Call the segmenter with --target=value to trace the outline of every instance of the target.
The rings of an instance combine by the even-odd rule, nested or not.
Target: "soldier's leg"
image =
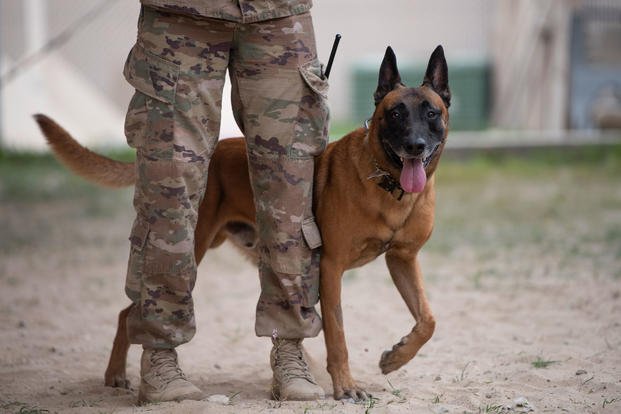
[[[317,335],[321,328],[321,321],[314,307],[318,300],[320,236],[313,217],[312,206],[314,158],[322,152],[327,141],[327,82],[323,79],[316,53],[312,21],[309,13],[255,24],[242,26],[232,58],[233,92],[238,94],[238,112],[247,141],[250,173],[255,199],[259,235],[261,295],[257,306],[256,333],[260,336],[272,336],[275,340],[272,361],[277,392],[281,398],[298,399],[316,398],[324,394],[320,389],[295,385],[280,388],[281,373],[287,378],[291,372],[281,372],[278,361],[287,360],[286,355],[300,352],[300,339]],[[299,369],[293,367],[293,371],[310,375],[305,365]],[[308,382],[315,384],[311,376]]]
[[[144,8],[140,18],[138,39],[127,60],[124,73],[128,82],[137,89],[128,109],[125,128],[129,144],[137,149],[137,178],[134,201],[137,216],[130,235],[131,247],[125,292],[136,305],[128,317],[128,330],[130,341],[144,346],[141,371],[140,401],[146,401],[197,398],[201,396],[199,390],[187,381],[178,367],[174,348],[190,340],[195,331],[192,291],[196,277],[196,264],[194,256],[194,235],[199,205],[205,190],[209,159],[216,143],[219,129],[221,96],[233,28],[223,22],[194,19]]]

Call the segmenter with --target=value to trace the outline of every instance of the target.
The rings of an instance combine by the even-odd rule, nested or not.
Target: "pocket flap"
[[[176,88],[179,75],[179,67],[173,63],[159,57],[149,52],[141,44],[135,44],[128,56],[125,65],[123,73],[126,79],[134,88],[147,95],[155,99],[169,103],[174,105]]]
[[[141,252],[144,247],[149,233],[149,225],[143,218],[137,217],[134,222],[132,228],[129,239],[132,247],[133,248]]]
[[[305,239],[310,249],[314,249],[322,245],[322,241],[320,232],[314,217],[306,218],[302,223],[302,232]]]
[[[323,75],[322,70],[322,66],[319,61],[316,59],[303,65],[299,69],[300,73],[303,78],[308,86],[316,93],[323,97],[324,99],[328,99],[328,93],[329,85],[327,79]]]

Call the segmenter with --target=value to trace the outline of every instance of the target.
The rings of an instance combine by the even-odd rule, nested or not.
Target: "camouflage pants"
[[[192,291],[196,277],[196,263],[194,255],[194,231],[207,180],[208,163],[218,140],[223,84],[228,69],[232,85],[232,99],[235,117],[246,138],[251,182],[255,197],[259,238],[261,295],[256,309],[256,335],[295,338],[316,336],[321,328],[321,321],[313,306],[318,302],[320,236],[312,215],[312,185],[314,157],[322,152],[326,144],[328,109],[325,101],[327,88],[316,53],[312,21],[309,13],[256,23],[246,24],[210,19],[198,19],[144,8],[140,18],[137,44],[131,49],[123,74],[136,91],[129,105],[125,127],[128,143],[137,149],[137,179],[134,201],[137,216],[130,235],[131,247],[125,292],[136,305],[128,319],[130,342],[152,347],[174,347],[190,340],[195,331]]]

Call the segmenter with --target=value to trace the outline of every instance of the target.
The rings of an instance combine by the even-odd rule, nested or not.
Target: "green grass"
[[[8,253],[21,248],[45,243],[49,235],[61,228],[55,221],[61,210],[75,219],[110,218],[115,217],[120,210],[131,211],[132,189],[117,190],[102,188],[88,182],[70,172],[49,154],[0,152],[0,217],[0,250]],[[133,154],[128,151],[109,154],[115,159],[130,160]]]
[[[3,411],[2,412],[21,414],[43,414],[51,412],[47,409],[41,408],[37,406],[32,406],[26,403],[13,401],[14,402],[8,402],[0,401],[0,407]]]
[[[330,138],[330,142],[336,141],[355,129],[356,129],[364,125],[362,123],[356,124],[350,121],[333,121],[330,123],[329,134]]]
[[[508,154],[485,151],[465,157],[451,154],[440,162],[436,181],[437,199],[434,235],[422,250],[426,257],[443,259],[459,251],[473,252],[471,263],[478,264],[477,268],[459,277],[470,279],[476,288],[483,287],[488,279],[509,274],[528,277],[533,274],[557,273],[569,277],[585,271],[621,278],[621,170],[621,146],[602,146],[563,150],[531,150],[527,153]]]
[[[398,402],[402,403],[406,401],[406,397],[404,395],[403,391],[399,388],[394,387],[392,383],[386,378],[388,385],[389,385],[391,394],[396,397]]]
[[[0,151],[0,201],[25,201],[29,202],[90,197],[101,195],[108,197],[116,191],[101,188],[87,182],[69,171],[63,166],[50,154]],[[119,160],[131,161],[134,157],[133,151],[122,151],[106,152],[105,154]]]
[[[494,404],[487,404],[483,407],[480,407],[478,412],[481,414],[486,413],[484,414],[495,413],[502,413],[504,408],[502,405]]]
[[[535,368],[546,368],[551,365],[557,363],[561,362],[560,361],[554,360],[548,360],[544,359],[540,356],[538,356],[535,360],[531,362],[531,365]]]
[[[602,408],[606,408],[606,406],[614,403],[620,400],[617,398],[613,398],[609,399],[605,398],[603,401],[602,406]]]
[[[621,172],[621,145],[607,145],[603,146],[595,146],[573,147],[563,149],[553,148],[530,149],[521,151],[511,151],[486,149],[464,153],[450,151],[444,154],[438,172],[438,177],[445,182],[460,182],[464,180],[476,180],[485,179],[493,175],[499,174],[519,177],[523,179],[532,178],[540,178],[542,174],[545,176],[556,173],[560,170],[573,169],[581,175],[589,176],[593,174],[613,174]]]
[[[471,281],[475,288],[484,288],[489,280],[510,274],[519,277],[552,272],[570,277],[584,271],[621,278],[621,153],[621,145],[560,149],[542,149],[514,152],[484,150],[465,154],[445,153],[436,174],[437,202],[434,234],[422,251],[425,256],[440,263],[448,256],[469,248],[473,253],[471,262],[478,263],[477,268],[459,276]],[[4,210],[21,211],[36,206],[75,203],[80,207],[77,213],[85,217],[110,217],[122,207],[131,209],[131,189],[114,190],[97,187],[69,172],[49,154],[0,152],[0,202]],[[32,242],[21,223],[12,223],[6,214],[0,220],[0,225],[10,230],[4,239],[0,238],[0,247]],[[131,160],[134,156],[132,150],[106,154],[118,159]],[[32,229],[31,234],[45,234],[46,228]],[[544,263],[553,259],[556,264],[551,267]],[[42,221],[37,226],[51,226],[48,222]],[[433,264],[428,276],[433,277]],[[351,129],[347,124],[341,129]]]
[[[437,174],[439,184],[444,185],[485,183],[495,177],[504,177],[523,180],[544,178],[546,180],[569,170],[573,171],[578,184],[594,179],[611,178],[621,173],[621,145],[615,146],[586,147],[563,149],[548,149],[530,150],[526,153],[520,152],[501,152],[485,150],[465,156],[448,153],[444,155]],[[34,201],[60,197],[64,198],[92,194],[97,188],[69,172],[49,154],[4,151],[0,150],[0,200],[21,199]],[[105,151],[107,156],[124,161],[132,161],[135,157],[133,150]],[[333,126],[334,135],[343,134],[355,127],[348,123]],[[621,207],[621,200],[614,200],[612,207]]]
[[[365,409],[364,413],[366,414],[370,414],[371,413],[373,408],[379,403],[380,399],[371,396],[366,400],[361,402],[363,405]]]

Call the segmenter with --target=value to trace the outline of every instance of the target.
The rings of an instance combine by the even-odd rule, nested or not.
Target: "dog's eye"
[[[435,119],[435,118],[437,115],[438,114],[434,111],[428,111],[427,114],[428,119]]]
[[[391,114],[391,118],[394,119],[398,119],[402,116],[401,115],[398,111],[393,111]]]

